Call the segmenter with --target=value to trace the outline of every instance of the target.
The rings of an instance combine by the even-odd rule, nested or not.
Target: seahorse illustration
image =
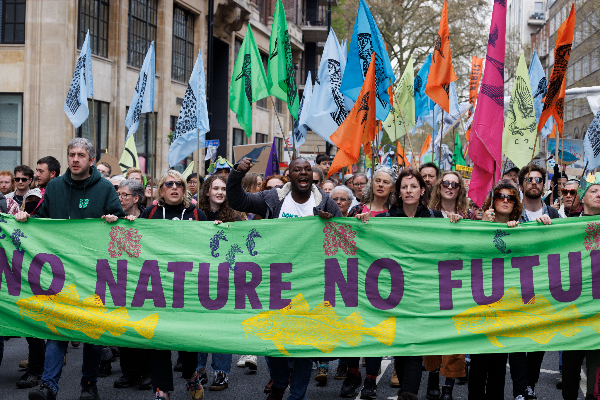
[[[240,245],[234,244],[233,244],[229,250],[226,256],[226,260],[229,264],[231,270],[235,270],[235,254],[238,253],[243,253],[243,252],[239,246]]]
[[[246,240],[246,244],[248,251],[251,256],[255,256],[258,254],[254,249],[256,245],[254,239],[256,238],[260,238],[262,237],[258,231],[254,228],[249,232],[249,233]]]
[[[495,231],[495,236],[493,241],[494,243],[496,248],[502,252],[502,253],[507,254],[511,253],[511,250],[506,250],[507,246],[505,242],[502,239],[502,237],[510,235],[510,233],[504,232],[499,229]]]
[[[219,253],[215,253],[219,248],[219,241],[221,240],[228,241],[226,237],[225,233],[223,230],[219,230],[210,240],[211,255],[216,258],[219,257]]]

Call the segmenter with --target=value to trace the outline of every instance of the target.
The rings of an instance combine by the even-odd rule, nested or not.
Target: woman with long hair
[[[394,195],[393,190],[395,182],[395,175],[391,168],[383,166],[379,166],[375,168],[372,185],[367,183],[363,190],[363,201],[349,211],[348,216],[360,219],[365,222],[371,217],[382,213],[384,214],[388,212],[389,208],[394,201]],[[371,185],[373,190],[371,195]]]
[[[519,222],[523,209],[518,190],[512,180],[502,179],[496,185],[493,190],[492,195],[487,198],[482,208],[484,211],[482,220],[485,221],[505,223],[510,227],[515,227]]]
[[[445,171],[433,186],[432,192],[429,204],[430,209],[441,211],[445,218],[450,218],[452,222],[456,222],[460,219],[467,218],[467,214],[468,200],[466,196],[467,191],[463,180],[459,173],[455,171]]]

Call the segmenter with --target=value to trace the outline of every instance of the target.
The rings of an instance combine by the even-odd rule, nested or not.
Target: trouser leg
[[[585,357],[586,353],[584,350],[570,350],[568,351],[563,351],[562,358],[563,373],[562,374],[562,394],[564,400],[575,400],[578,398],[579,386],[581,375],[581,366]]]
[[[28,351],[28,366],[27,370],[31,375],[35,375],[40,376],[43,372],[44,368],[45,350],[45,340],[41,339],[28,337],[26,339],[28,343],[29,350]]]
[[[48,340],[46,344],[46,349],[44,365],[44,371],[42,375],[42,383],[47,387],[53,390],[55,394],[58,392],[59,388],[58,382],[61,376],[64,358],[67,348],[68,342],[52,340]]]
[[[98,371],[100,365],[102,353],[102,346],[85,343],[83,347],[82,379],[81,380],[82,383],[89,382],[93,383],[97,381]]]
[[[164,392],[172,392],[174,389],[171,356],[171,351],[167,350],[152,350],[151,357],[151,377],[153,389],[153,392],[160,390]]]
[[[513,384],[513,398],[522,395],[525,399],[527,392],[527,354],[523,352],[519,352],[517,353],[510,353],[509,356],[510,373]]]

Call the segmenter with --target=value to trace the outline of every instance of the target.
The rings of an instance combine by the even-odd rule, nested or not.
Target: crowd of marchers
[[[316,216],[323,218],[348,217],[367,223],[371,217],[447,218],[449,223],[460,224],[460,219],[481,220],[514,228],[527,220],[550,226],[552,219],[600,215],[600,183],[580,187],[580,180],[570,179],[556,170],[548,183],[546,170],[534,164],[508,170],[494,186],[481,208],[468,199],[467,190],[461,174],[455,171],[442,171],[433,163],[423,164],[420,169],[376,166],[371,174],[356,173],[326,179],[330,164],[330,156],[320,154],[313,165],[305,158],[295,158],[282,174],[267,176],[252,172],[252,160],[244,158],[234,165],[220,157],[206,170],[210,173],[204,177],[194,173],[186,177],[176,170],[169,170],[158,179],[152,179],[136,168],[114,174],[109,163],[95,163],[93,144],[83,138],[74,138],[67,147],[68,168],[61,175],[61,165],[54,157],[46,156],[38,161],[35,170],[25,165],[0,173],[0,212],[13,215],[17,221],[25,223],[31,218],[71,219],[100,218],[110,224],[123,217],[133,222],[136,218],[225,222]],[[398,388],[399,399],[417,399],[423,373],[427,375],[427,400],[452,400],[455,383],[468,383],[469,400],[503,399],[508,362],[514,400],[534,399],[544,352],[455,355],[407,356],[394,353],[394,367],[390,385]],[[80,400],[98,400],[97,378],[111,376],[112,364],[118,357],[123,375],[114,381],[114,388],[138,387],[143,390],[151,390],[155,400],[168,400],[174,389],[174,371],[180,372],[191,400],[204,398],[206,385],[211,392],[228,389],[232,354],[212,354],[211,366],[207,365],[208,353],[179,352],[176,366],[172,365],[170,351],[71,343],[84,346]],[[62,367],[65,363],[68,342],[27,337],[29,355],[18,365],[26,371],[17,382],[17,388],[30,389],[29,400],[53,400],[57,398]],[[330,358],[316,359],[288,357],[265,357],[271,379],[264,388],[269,400],[281,400],[289,386],[289,400],[303,400],[314,369],[318,369],[314,379],[321,385],[328,383]],[[381,372],[382,357],[365,357],[361,361],[366,374],[360,372],[360,357],[341,358],[331,378],[342,381],[339,396],[345,398],[377,399],[377,377]],[[556,362],[562,378],[556,383],[565,400],[577,400],[581,376],[581,366],[585,359],[589,371],[587,397],[592,400],[597,378],[596,371],[600,365],[600,350],[561,351]],[[235,365],[257,371],[257,355],[242,355]],[[0,338],[2,352],[5,338]]]

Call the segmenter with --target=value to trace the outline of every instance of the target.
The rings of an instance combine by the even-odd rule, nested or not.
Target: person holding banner
[[[458,172],[454,171],[447,171],[442,173],[441,178],[434,184],[429,205],[430,209],[441,211],[445,218],[450,218],[451,222],[456,222],[460,219],[467,218],[467,205],[466,188],[462,178]]]
[[[226,186],[228,202],[234,210],[241,212],[254,213],[266,219],[303,217],[318,215],[322,218],[342,217],[342,213],[336,203],[323,191],[317,186],[313,184],[313,175],[310,163],[305,158],[296,158],[290,162],[290,182],[279,188],[275,188],[256,193],[247,193],[242,186],[242,180],[252,166],[251,158],[244,157],[235,165],[230,174]],[[307,358],[267,357],[273,382],[268,399],[273,400],[281,400],[289,383],[290,393],[288,400],[303,400],[309,383],[312,369],[312,360]],[[290,375],[288,364],[288,360],[294,360],[294,369]]]
[[[67,153],[68,169],[63,175],[50,181],[46,188],[43,203],[36,212],[36,218],[67,219],[106,218],[106,222],[114,222],[117,218],[125,216],[118,198],[117,193],[109,182],[103,178],[94,165],[95,157],[94,147],[91,142],[84,138],[74,138],[68,143]],[[68,341],[48,340],[46,344],[44,367],[41,386],[29,393],[29,400],[55,400],[59,388],[58,384],[62,371],[64,357],[66,353]],[[82,388],[80,400],[98,400],[98,390],[96,384],[103,346],[85,343],[84,346],[81,384]],[[30,216],[26,211],[21,211],[15,215],[15,220],[19,222],[26,222]]]
[[[508,227],[514,227],[518,225],[523,209],[517,188],[511,180],[505,179],[501,179],[496,185],[493,190],[492,197],[488,196],[482,208],[484,211],[482,219],[484,221],[506,223]]]
[[[340,209],[344,217],[348,217],[348,211],[351,204],[354,199],[354,196],[351,189],[346,186],[336,186],[331,192],[331,197],[336,203]]]
[[[391,168],[379,165],[375,169],[372,185],[367,184],[362,188],[364,201],[351,209],[348,213],[348,217],[355,217],[364,222],[368,221],[369,217],[388,212],[390,206],[394,201],[393,187],[396,182],[394,173]],[[371,185],[373,194],[371,195]]]

